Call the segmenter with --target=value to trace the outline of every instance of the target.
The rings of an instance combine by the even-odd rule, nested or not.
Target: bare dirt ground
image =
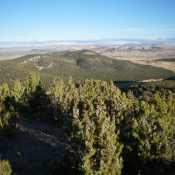
[[[0,149],[1,159],[5,159],[9,160],[13,170],[13,175],[46,175],[51,174],[51,170],[54,170],[56,167],[58,162],[64,158],[65,150],[65,146],[62,142],[62,133],[60,129],[49,124],[44,123],[40,121],[36,121],[24,119],[18,119],[18,124],[19,130],[14,138],[5,139],[1,140]]]
[[[20,57],[25,55],[20,55],[16,54],[12,55],[8,54],[10,55],[6,54],[4,55],[0,55],[0,60],[9,60],[14,59]]]

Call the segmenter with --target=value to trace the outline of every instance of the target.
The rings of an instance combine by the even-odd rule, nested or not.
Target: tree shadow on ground
[[[55,127],[51,125],[36,121],[32,120],[24,119],[18,119],[19,130],[15,137],[11,139],[4,138],[0,140],[1,144],[0,145],[0,149],[1,159],[5,159],[9,160],[13,170],[13,174],[22,175],[45,175],[52,174],[52,171],[55,170],[59,162],[64,158],[65,152],[65,146],[62,142],[62,134],[59,128]]]

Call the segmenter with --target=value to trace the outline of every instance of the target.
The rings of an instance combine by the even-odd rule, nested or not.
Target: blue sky
[[[83,40],[106,39],[129,38],[147,38],[151,39],[160,38],[175,38],[175,0],[0,0],[0,41],[27,41],[64,40]]]

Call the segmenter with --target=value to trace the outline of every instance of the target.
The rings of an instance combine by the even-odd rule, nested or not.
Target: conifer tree
[[[6,97],[10,95],[10,91],[9,87],[7,83],[3,83],[0,87],[0,98],[2,98]]]
[[[13,87],[11,91],[11,96],[15,98],[16,102],[17,100],[18,102],[21,97],[24,91],[24,88],[21,83],[20,80],[15,80],[14,83]]]
[[[0,100],[0,134],[9,135],[11,135],[16,128],[16,112],[14,108],[14,101],[10,96],[10,91],[8,85],[9,84],[3,83],[0,89],[0,95],[1,93]]]
[[[126,166],[130,165],[131,170],[135,167],[137,172],[133,173],[150,174],[154,174],[155,169],[160,174],[165,174],[167,167],[167,162],[173,163],[175,159],[174,149],[175,147],[174,137],[175,133],[175,115],[174,111],[175,107],[175,97],[169,90],[164,92],[157,92],[151,95],[144,95],[140,101],[137,101],[133,108],[125,117],[125,121],[122,126],[122,138],[124,142],[125,146],[128,150],[125,156],[127,160]],[[156,162],[162,162],[163,166],[158,168]],[[154,162],[148,166],[149,162]]]
[[[26,83],[25,92],[27,94],[29,94],[35,91],[37,86],[40,84],[40,80],[39,75],[34,72],[30,72],[29,75],[28,79]]]
[[[51,110],[52,106],[50,97],[46,94],[45,90],[43,89],[41,84],[37,86],[36,87],[36,88],[34,92],[29,95],[31,96],[28,96],[29,114],[30,112],[31,117],[36,117],[38,119],[51,120],[49,121],[53,120],[52,115],[51,117],[52,112]]]
[[[34,94],[37,88],[40,84],[40,80],[39,75],[34,72],[30,72],[26,84],[24,88],[24,92],[21,97],[20,101],[20,105],[19,110],[22,116],[32,117],[33,113],[33,109],[31,105],[32,105],[31,102],[33,98],[33,94]]]
[[[63,81],[62,79],[58,79],[54,81],[52,87],[51,86],[50,91],[52,98],[52,103],[56,104],[55,105],[55,109],[56,109],[54,113],[55,113],[55,119],[58,120],[59,123],[62,123],[65,119],[65,115],[67,114],[70,107],[70,104],[73,99],[76,99],[77,95],[77,88],[76,88],[74,83],[72,79],[73,78],[69,78],[68,82]]]
[[[122,167],[122,159],[121,155],[122,151],[122,145],[119,140],[119,123],[121,119],[121,115],[120,111],[124,110],[125,106],[123,102],[126,100],[124,96],[121,93],[111,82],[107,82],[95,80],[86,80],[78,89],[78,94],[77,98],[73,100],[67,120],[68,120],[70,125],[67,129],[69,144],[68,150],[70,159],[72,166],[80,172],[84,174],[120,174]]]

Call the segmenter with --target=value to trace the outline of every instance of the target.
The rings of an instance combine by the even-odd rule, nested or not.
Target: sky
[[[175,38],[175,0],[0,0],[0,41],[10,42],[21,41],[37,41],[60,40],[91,40],[110,39],[133,38],[139,39],[144,38],[152,39],[163,38]]]

